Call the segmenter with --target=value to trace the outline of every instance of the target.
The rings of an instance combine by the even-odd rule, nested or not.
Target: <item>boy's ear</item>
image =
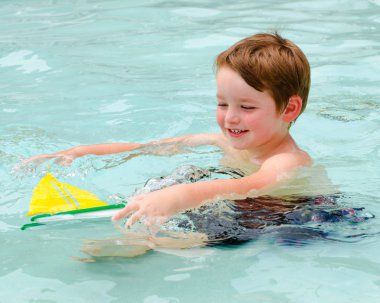
[[[283,112],[283,120],[286,122],[290,123],[296,119],[299,115],[301,111],[302,107],[302,99],[300,96],[296,95],[289,97],[289,101],[284,111]]]

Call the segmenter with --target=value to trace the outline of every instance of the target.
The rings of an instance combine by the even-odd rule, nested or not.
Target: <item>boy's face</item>
[[[278,141],[288,130],[288,123],[282,120],[283,114],[277,112],[275,101],[268,92],[261,92],[248,85],[240,75],[227,66],[223,66],[219,68],[216,79],[217,85],[217,100],[218,104],[216,113],[217,121],[222,131],[232,146],[237,149],[255,151],[259,149],[270,149],[272,143]]]

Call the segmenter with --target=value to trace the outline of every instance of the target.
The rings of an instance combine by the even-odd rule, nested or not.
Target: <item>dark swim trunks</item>
[[[373,215],[364,213],[362,208],[340,208],[338,200],[345,196],[341,194],[326,196],[285,196],[281,197],[263,196],[233,201],[223,201],[202,206],[198,209],[185,212],[185,216],[173,219],[178,227],[207,234],[210,245],[221,244],[230,244],[234,245],[257,239],[263,235],[273,235],[285,244],[301,243],[305,240],[319,238],[327,238],[330,234],[321,227],[323,223],[332,223],[341,222],[358,223],[373,217]],[[239,178],[244,176],[244,172],[234,169],[226,169],[214,168],[204,169],[191,165],[186,165],[177,168],[168,176],[151,179],[147,181],[143,188],[137,190],[135,194],[145,193],[161,189],[178,183],[190,183],[205,179],[217,179],[226,175],[231,178]]]
[[[330,233],[322,228],[324,223],[332,223],[341,222],[358,223],[366,220],[372,217],[372,215],[363,213],[363,208],[351,208],[339,209],[335,201],[341,197],[337,195],[326,197],[321,196],[313,197],[274,197],[266,196],[235,201],[224,201],[232,211],[221,212],[219,208],[213,211],[211,205],[204,206],[194,211],[187,211],[186,215],[191,223],[195,231],[207,233],[210,244],[229,244],[233,245],[245,243],[245,242],[255,240],[264,235],[271,235],[284,244],[302,243],[306,240],[318,238],[328,238]],[[178,225],[181,226],[191,226],[185,220]]]

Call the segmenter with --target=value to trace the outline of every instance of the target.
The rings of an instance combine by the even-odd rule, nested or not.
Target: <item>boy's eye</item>
[[[220,107],[227,107],[228,105],[224,103],[218,103],[217,106]]]
[[[241,106],[241,108],[248,110],[252,110],[256,108],[257,107],[251,106]]]

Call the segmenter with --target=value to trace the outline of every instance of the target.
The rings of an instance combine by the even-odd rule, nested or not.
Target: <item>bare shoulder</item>
[[[312,159],[308,153],[300,149],[291,152],[287,152],[279,153],[270,157],[264,161],[261,167],[262,170],[273,170],[279,172],[284,172],[291,171],[298,168],[312,165]]]

